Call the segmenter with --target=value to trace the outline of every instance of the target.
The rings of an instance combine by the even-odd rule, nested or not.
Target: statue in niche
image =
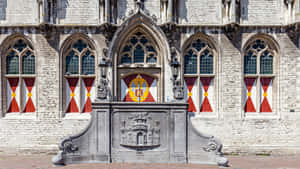
[[[44,18],[43,20],[44,16],[43,18],[44,12],[44,0],[37,0],[38,6],[38,19],[39,23],[43,23],[44,22]]]
[[[294,5],[295,7],[294,3],[295,5],[295,0],[285,0],[285,2],[287,9],[286,17],[287,19],[286,18],[287,23],[288,23],[292,22],[294,18],[295,12]]]
[[[168,11],[167,13],[168,5],[168,0],[161,0],[161,17],[164,22],[168,21],[167,20],[167,15]]]
[[[236,17],[238,13],[239,3],[240,0],[222,0],[223,5],[223,9],[224,17],[225,22],[236,22]]]
[[[102,23],[105,21],[105,0],[99,0],[99,9],[100,19]]]
[[[135,2],[135,9],[140,10],[144,10],[144,1],[146,0],[134,0]]]

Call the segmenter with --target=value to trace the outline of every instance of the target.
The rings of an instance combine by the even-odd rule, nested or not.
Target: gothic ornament
[[[107,75],[107,71],[109,64],[109,59],[107,59],[107,51],[108,51],[105,47],[103,50],[103,57],[101,63],[99,64],[101,77],[99,83],[97,93],[97,99],[100,100],[105,100],[107,98],[108,92],[108,84]]]

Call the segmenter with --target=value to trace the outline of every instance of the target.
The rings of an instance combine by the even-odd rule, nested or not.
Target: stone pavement
[[[0,169],[211,169],[220,168],[220,167],[213,165],[184,164],[124,164],[120,163],[106,164],[81,164],[71,165],[60,167],[56,167],[51,164],[51,156],[42,154],[42,155],[31,155],[26,156],[22,155],[14,156],[0,155]],[[228,156],[230,163],[230,167],[227,169],[300,169],[300,155],[298,156]]]

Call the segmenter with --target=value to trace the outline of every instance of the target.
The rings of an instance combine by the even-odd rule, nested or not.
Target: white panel
[[[79,94],[81,98],[80,112],[82,112],[85,105],[86,101],[88,97],[87,96],[88,90],[87,92],[86,86],[83,79],[81,79],[81,84],[82,82],[81,86],[81,90],[80,88],[81,92],[80,94]]]
[[[198,87],[198,84],[197,86],[199,78],[197,78],[194,83],[193,86],[191,93],[192,93],[192,99],[197,111],[201,110],[200,109],[199,102]]]
[[[69,105],[72,97],[71,96],[71,92],[72,92],[70,87],[69,84],[68,80],[66,78],[66,107],[67,109]]]
[[[121,101],[123,101],[126,96],[126,95],[128,92],[128,88],[126,84],[122,78],[121,83]]]
[[[149,89],[149,90],[153,97],[156,102],[157,100],[157,80],[155,79]]]
[[[257,89],[256,85],[257,81],[256,79],[252,87],[251,92],[251,97],[253,104],[255,108],[256,111],[257,109],[256,100],[257,96],[256,98],[257,94]]]
[[[22,108],[19,108],[24,111],[25,108],[28,100],[29,99],[28,94],[29,92],[26,86],[25,80],[23,79],[22,78],[22,83],[23,87],[22,92],[22,98],[23,102],[22,100],[23,104],[22,102]]]
[[[80,78],[77,82],[76,87],[74,91],[75,97],[74,98],[77,106],[80,112],[81,108],[82,107],[78,107],[80,106],[80,96],[81,98],[80,93],[80,80],[79,82]]]
[[[12,95],[12,90],[9,82],[7,79],[7,109],[8,109],[13,98]]]
[[[214,100],[215,102],[214,95],[214,78],[212,78],[210,84],[209,85],[208,92],[208,96],[209,102],[211,106],[212,110],[214,110],[214,104],[215,106]]]

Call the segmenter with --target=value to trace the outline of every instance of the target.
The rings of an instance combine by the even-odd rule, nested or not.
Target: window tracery
[[[273,82],[275,77],[274,70],[274,56],[276,55],[276,51],[271,42],[263,38],[257,38],[246,46],[244,53],[244,69],[245,97],[245,101],[244,112],[273,112],[272,108],[273,96]]]
[[[157,62],[157,51],[154,46],[152,42],[145,34],[140,31],[138,31],[129,37],[129,38],[124,46],[121,51],[121,56],[120,63],[123,64],[133,64],[131,63],[138,64],[156,64]]]
[[[81,112],[83,113],[92,111],[91,102],[96,98],[95,87],[95,51],[87,41],[79,38],[71,42],[65,51],[65,67],[64,71],[65,75],[64,77],[65,81],[65,94],[64,92],[65,98],[65,113],[77,113]]]
[[[35,112],[36,108],[35,77],[35,57],[34,52],[32,47],[25,39],[21,38],[14,38],[5,50],[6,70],[5,75],[6,81],[5,85],[6,95],[6,113],[15,113],[22,112],[20,113]]]
[[[189,103],[189,107],[188,112],[213,112],[214,102],[214,64],[215,50],[205,38],[198,37],[193,39],[187,46],[184,51],[184,62],[183,60],[184,69],[185,99]]]

